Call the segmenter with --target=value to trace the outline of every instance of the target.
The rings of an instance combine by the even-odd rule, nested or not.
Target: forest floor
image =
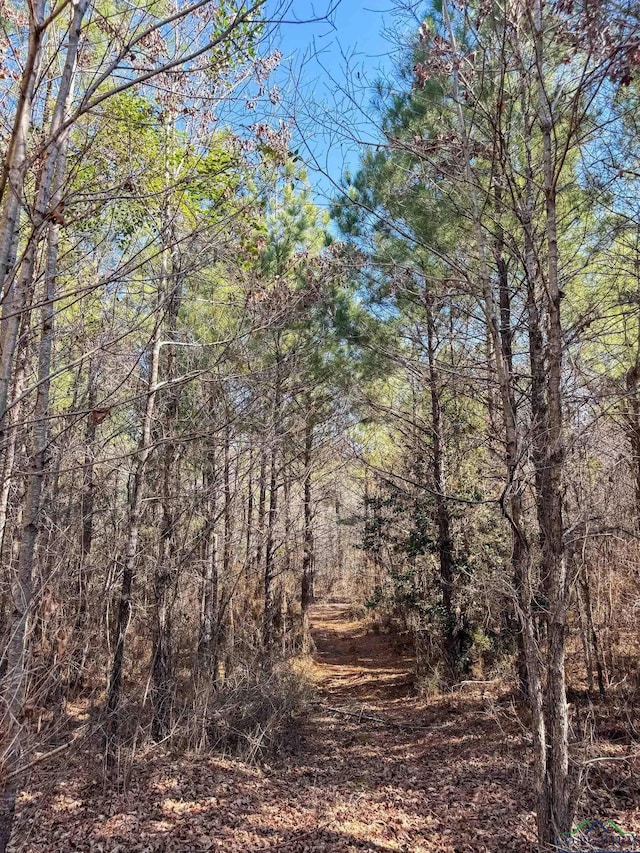
[[[105,792],[95,768],[80,753],[61,758],[59,765],[36,768],[20,801],[13,852],[64,853],[68,851],[103,851],[107,853],[168,853],[281,851],[285,853],[387,853],[524,853],[532,850],[534,819],[526,733],[506,693],[485,693],[471,684],[447,696],[425,699],[417,696],[412,684],[412,659],[386,635],[369,633],[362,622],[352,620],[345,603],[316,604],[312,614],[312,631],[317,651],[306,669],[317,686],[318,699],[300,731],[283,752],[260,767],[214,756],[170,756],[157,748],[142,753],[132,769],[126,792]]]

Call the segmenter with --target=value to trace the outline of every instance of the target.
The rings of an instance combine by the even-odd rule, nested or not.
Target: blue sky
[[[330,0],[292,0],[284,21],[274,35],[272,47],[281,49],[283,56],[281,66],[272,79],[282,90],[281,111],[293,123],[296,137],[294,147],[300,143],[300,155],[311,167],[309,177],[314,187],[317,202],[322,205],[334,191],[332,181],[338,182],[345,168],[357,169],[360,142],[372,144],[380,139],[371,105],[373,83],[382,76],[387,76],[394,66],[394,58],[397,52],[391,32],[396,25],[391,0],[341,0],[332,11],[329,20],[310,22],[314,18],[323,18],[331,7]]]

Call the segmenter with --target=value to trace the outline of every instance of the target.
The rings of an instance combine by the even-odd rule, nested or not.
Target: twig
[[[59,746],[48,752],[35,757],[30,761],[5,776],[5,783],[10,780],[23,774],[34,766],[43,762],[66,750],[75,745],[82,739],[82,735],[77,735],[69,741]]]
[[[585,760],[582,763],[585,765],[599,762],[614,761],[630,761],[637,758],[640,758],[640,752],[622,756],[600,756]]]
[[[318,700],[310,703],[317,706],[328,712],[353,718],[355,718],[360,722],[362,721],[373,722],[387,726],[405,730],[423,729],[428,727],[427,724],[405,724],[364,713],[364,708],[359,712],[350,711],[345,709],[328,706]]]
[[[360,723],[362,720],[384,724],[388,722],[381,718],[366,714],[362,708],[360,712],[347,711],[349,710],[327,706],[320,702],[313,702],[317,705],[329,712],[357,719]]]
[[[469,685],[486,685],[495,683],[500,680],[497,678],[490,680],[465,680],[453,685],[451,688],[452,691],[463,687]]]

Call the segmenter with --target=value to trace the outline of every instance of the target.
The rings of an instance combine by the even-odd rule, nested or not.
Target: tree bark
[[[17,571],[12,590],[13,606],[6,659],[7,667],[4,692],[9,730],[8,749],[4,766],[10,781],[3,786],[0,802],[0,853],[4,853],[10,840],[16,798],[21,782],[18,770],[26,748],[26,728],[23,715],[29,651],[29,620],[33,604],[33,578],[35,550],[41,524],[41,502],[43,485],[48,464],[50,380],[54,339],[54,317],[60,224],[51,220],[47,225],[46,257],[44,275],[44,294],[38,355],[38,382],[33,420],[32,443],[28,466],[27,486],[19,547]],[[56,102],[52,125],[61,126],[71,101],[80,31],[88,0],[80,0],[74,8],[65,63]],[[61,204],[66,176],[66,158],[69,134],[65,132],[58,137],[55,151],[50,151],[45,163],[46,200],[57,206]],[[4,384],[0,383],[0,418],[4,419],[11,376],[10,371],[3,375]],[[33,245],[33,263],[27,263],[22,273],[25,292],[33,287],[35,264],[35,245]],[[21,316],[17,315],[8,318],[15,330],[9,362],[13,357]],[[41,214],[43,199],[41,182],[36,203],[36,212]],[[5,365],[5,346],[11,344],[11,334],[3,339],[2,361]]]
[[[223,513],[224,534],[223,547],[223,574],[225,591],[224,600],[223,638],[224,658],[224,675],[225,679],[229,677],[233,669],[234,661],[233,647],[234,643],[234,597],[235,579],[233,575],[233,547],[234,525],[233,521],[234,497],[231,480],[231,414],[227,406],[225,412],[223,475],[224,504]]]
[[[51,222],[48,232],[45,284],[38,358],[38,381],[25,505],[17,570],[12,592],[14,607],[10,625],[4,698],[9,734],[6,742],[10,744],[5,759],[4,768],[10,780],[3,788],[0,803],[0,853],[4,853],[10,839],[16,798],[21,782],[18,770],[26,750],[26,725],[23,714],[29,654],[29,622],[32,606],[34,559],[36,544],[41,524],[41,494],[48,464],[49,439],[48,435],[51,362],[53,350],[53,330],[59,226]],[[53,180],[53,199],[61,198],[66,168],[66,136]]]
[[[279,448],[278,437],[280,426],[282,387],[280,342],[278,337],[276,348],[275,383],[272,416],[272,420],[269,486],[269,505],[267,521],[267,533],[265,551],[263,636],[263,647],[269,652],[273,647],[275,637],[274,632],[276,613],[275,558],[275,531],[278,509],[278,462]]]
[[[260,453],[258,509],[257,542],[255,559],[256,573],[259,574],[263,569],[263,559],[265,535],[266,500],[267,484],[267,469],[268,463],[266,443],[263,436],[263,440]]]
[[[565,673],[566,625],[569,593],[564,540],[564,513],[562,485],[564,461],[562,395],[562,353],[563,345],[560,307],[559,258],[557,229],[556,190],[553,144],[553,118],[545,84],[545,42],[543,0],[537,0],[535,8],[534,34],[538,93],[538,121],[542,136],[547,261],[546,268],[546,285],[548,320],[547,375],[548,428],[545,449],[547,475],[544,479],[542,541],[544,580],[548,592],[547,629],[548,647],[546,707],[548,745],[544,811],[550,811],[549,825],[541,827],[543,843],[552,844],[559,834],[570,831],[573,814],[572,781],[569,774],[568,719]]]
[[[304,488],[303,509],[304,515],[303,550],[301,599],[302,627],[302,650],[305,655],[310,649],[309,608],[313,600],[314,549],[313,510],[312,498],[313,494],[312,465],[314,430],[312,415],[312,401],[309,394],[305,399],[305,425],[304,448]]]
[[[164,373],[167,386],[161,421],[161,427],[164,446],[162,465],[160,544],[154,575],[154,617],[152,637],[152,679],[151,694],[153,707],[152,736],[156,741],[162,740],[169,733],[172,697],[171,676],[171,624],[170,599],[175,580],[175,513],[176,491],[174,482],[176,478],[175,465],[177,454],[175,426],[179,402],[179,388],[174,383],[176,372],[176,351],[172,342],[177,332],[177,321],[181,300],[180,272],[173,252],[171,256],[171,269],[166,271],[173,283],[167,306],[166,321],[169,342],[165,344],[166,361]]]
[[[10,496],[14,473],[19,423],[23,407],[19,400],[23,392],[27,357],[28,326],[26,317],[23,317],[22,330],[18,347],[17,363],[13,378],[12,402],[5,426],[5,443],[3,448],[2,471],[3,475],[2,486],[0,490],[0,556],[4,553],[5,540],[9,515]]]
[[[456,612],[455,597],[455,563],[451,530],[450,512],[446,496],[446,476],[440,381],[436,357],[436,339],[433,309],[433,297],[425,286],[424,296],[427,336],[428,376],[431,412],[432,475],[435,496],[436,518],[438,534],[438,551],[444,623],[445,655],[449,678],[454,682],[457,676],[460,662],[459,623]]]
[[[253,557],[253,547],[254,499],[254,450],[252,445],[249,449],[248,472],[247,500],[246,521],[245,550],[245,558],[244,562],[245,572],[245,598],[250,595]]]
[[[3,302],[3,328],[10,309],[10,301],[7,297],[12,287],[11,277],[17,253],[19,218],[27,166],[27,141],[31,125],[32,109],[32,102],[41,61],[41,53],[45,4],[44,0],[37,0],[29,8],[30,19],[29,26],[29,40],[26,59],[21,78],[17,105],[10,139],[3,161],[2,173],[0,177],[0,200],[3,204],[0,220],[0,280]],[[5,331],[2,327],[2,340],[4,341]]]
[[[507,262],[504,255],[505,247],[501,218],[503,213],[502,190],[498,183],[495,193],[497,222],[495,244],[495,252],[499,294],[501,361],[497,367],[505,370],[505,379],[499,384],[506,394],[502,409],[506,414],[504,423],[507,478],[507,504],[510,517],[512,553],[511,558],[516,605],[515,614],[511,618],[515,626],[517,657],[517,672],[520,690],[525,697],[528,693],[528,672],[524,636],[518,615],[519,611],[517,602],[527,584],[525,576],[530,570],[529,545],[525,529],[519,451],[519,432],[515,380],[513,366],[513,335],[511,301]],[[499,158],[502,162],[502,151]]]
[[[219,603],[218,538],[214,528],[217,514],[217,481],[215,455],[206,464],[205,479],[205,487],[209,496],[208,518],[206,532],[202,587],[201,619],[197,655],[197,667],[200,675],[210,680],[216,686],[218,673],[218,625]]]
[[[73,630],[74,634],[74,646],[71,662],[69,681],[70,687],[77,689],[82,686],[84,667],[89,646],[89,638],[85,635],[89,612],[89,587],[91,575],[90,563],[93,540],[95,492],[94,471],[94,460],[97,423],[93,413],[96,403],[96,362],[92,359],[89,365],[87,404],[88,413],[84,437],[84,458],[82,472],[82,492],[80,504],[80,517],[77,607]]]
[[[133,613],[132,593],[136,570],[137,552],[142,501],[146,478],[146,466],[152,451],[151,433],[156,401],[160,352],[162,319],[159,315],[156,320],[151,343],[150,361],[141,434],[133,467],[128,479],[128,504],[125,547],[122,559],[122,575],[113,645],[114,650],[109,679],[105,709],[106,720],[105,731],[105,752],[108,763],[112,763],[119,729],[118,713],[121,699],[124,656],[127,635]]]
[[[35,199],[32,232],[28,237],[20,267],[18,280],[8,287],[6,279],[10,274],[10,265],[15,259],[19,210],[25,177],[26,161],[26,138],[30,122],[33,81],[27,84],[22,115],[15,145],[14,158],[9,173],[10,192],[6,200],[3,239],[0,261],[0,273],[3,277],[3,309],[0,327],[0,441],[4,430],[15,351],[22,314],[30,302],[34,279],[34,273],[41,233],[46,227],[49,213],[63,204],[62,192],[58,193],[57,203],[53,203],[53,188],[59,160],[65,158],[69,130],[62,131],[72,95],[82,23],[89,0],[79,0],[72,5],[73,13],[64,65],[51,121],[51,133],[54,137],[46,153]],[[38,43],[29,49],[40,51],[41,27],[36,24],[33,37]],[[35,15],[43,15],[43,2],[38,2]]]

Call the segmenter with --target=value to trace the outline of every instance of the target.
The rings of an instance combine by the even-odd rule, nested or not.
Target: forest
[[[0,0],[0,853],[190,853],[194,851],[314,853],[504,853],[640,849],[640,7],[631,0],[390,0],[383,16],[355,0],[315,7],[293,0]],[[365,51],[362,66],[326,67],[335,110],[322,103],[304,69],[319,46],[304,31],[324,22],[337,39],[350,39],[367,16],[386,49],[384,63]]]

